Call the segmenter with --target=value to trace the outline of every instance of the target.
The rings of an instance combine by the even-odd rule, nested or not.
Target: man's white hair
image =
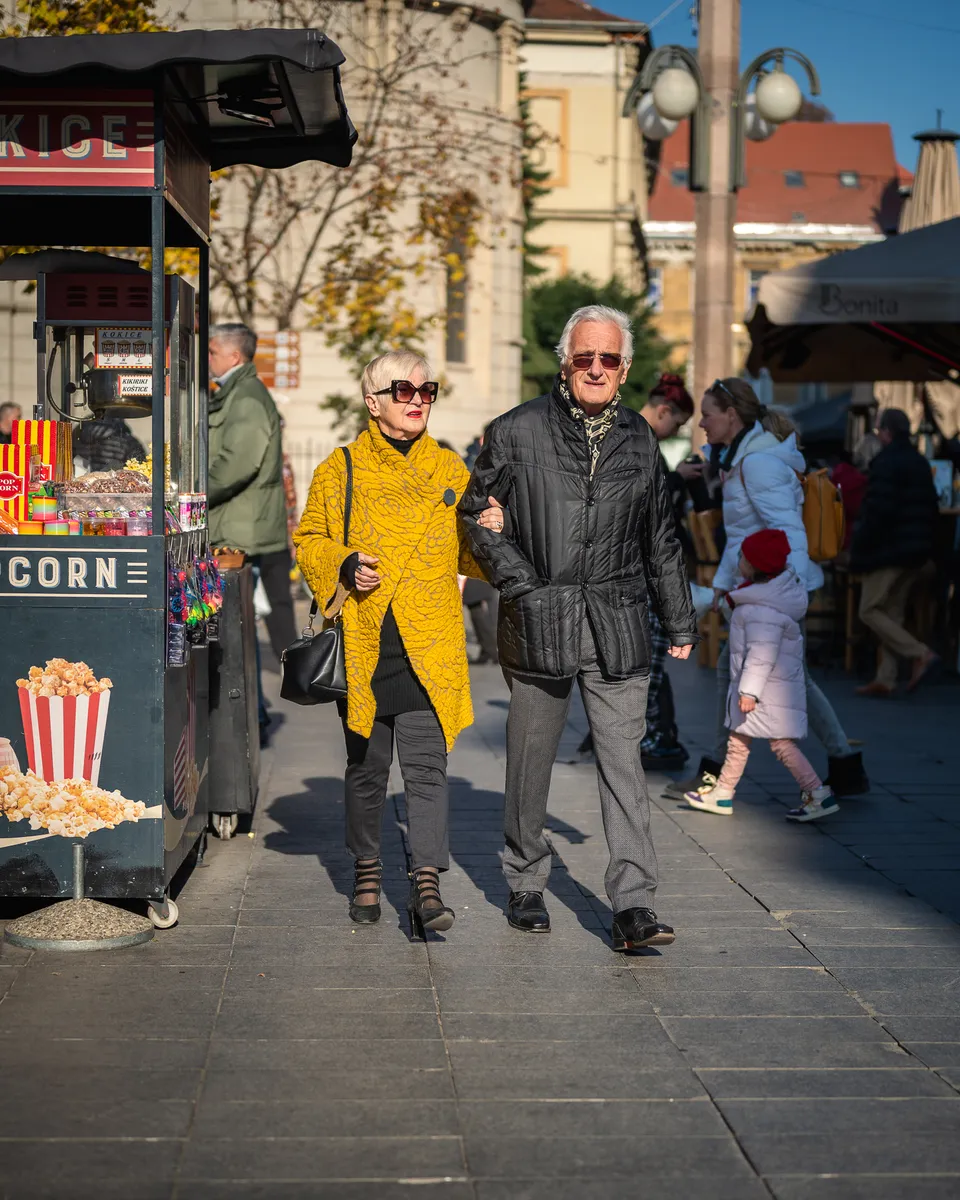
[[[568,360],[570,342],[574,329],[581,323],[587,322],[615,324],[621,332],[621,353],[624,359],[632,359],[634,345],[633,340],[632,322],[626,313],[608,306],[595,304],[583,307],[575,311],[567,321],[556,348],[556,352],[561,362]]]

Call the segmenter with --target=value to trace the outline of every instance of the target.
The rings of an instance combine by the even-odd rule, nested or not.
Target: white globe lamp
[[[668,120],[661,115],[657,108],[652,92],[645,92],[637,105],[636,114],[641,133],[648,141],[660,141],[670,136],[679,127],[679,122],[675,120]]]
[[[761,78],[756,89],[756,112],[761,119],[776,125],[792,120],[799,114],[802,106],[802,93],[795,80],[779,66],[770,73]]]
[[[691,116],[697,107],[700,97],[697,81],[689,71],[678,67],[670,67],[660,73],[655,82],[652,91],[653,100],[660,115],[668,120],[679,121]]]
[[[747,97],[744,107],[744,132],[747,139],[756,142],[763,142],[772,136],[776,129],[775,125],[759,116],[757,109],[757,102],[755,93],[750,93]]]

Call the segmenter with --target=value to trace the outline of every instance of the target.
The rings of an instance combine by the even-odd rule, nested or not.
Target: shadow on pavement
[[[344,922],[349,923],[347,910],[353,891],[353,859],[344,845],[344,785],[342,777],[313,777],[304,780],[301,792],[276,797],[269,805],[268,815],[283,828],[266,833],[263,843],[266,848],[278,853],[297,856],[314,855],[343,901]],[[384,918],[391,908],[395,910],[398,929],[410,935],[406,911],[409,894],[408,863],[394,804],[389,793],[385,803],[381,857],[384,867],[383,876]]]

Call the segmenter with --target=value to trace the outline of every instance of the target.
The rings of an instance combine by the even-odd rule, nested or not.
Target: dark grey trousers
[[[357,859],[379,858],[383,815],[395,739],[404,786],[408,825],[408,840],[413,870],[430,865],[444,871],[449,866],[447,756],[444,734],[432,709],[376,718],[369,740],[343,725],[348,759],[345,777],[346,845]]]
[[[644,735],[649,675],[613,680],[603,677],[589,625],[585,624],[581,652],[581,668],[577,679],[594,743],[603,825],[610,856],[604,883],[614,913],[633,907],[652,907],[659,873],[650,828],[649,802],[639,746]],[[504,672],[512,694],[507,726],[504,875],[512,891],[542,891],[549,879],[551,851],[544,829],[552,769],[568,714],[574,678],[555,680]]]

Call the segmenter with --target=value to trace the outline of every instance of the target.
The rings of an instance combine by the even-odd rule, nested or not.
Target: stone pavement
[[[550,827],[557,855],[549,899],[555,929],[548,937],[523,936],[505,926],[499,863],[505,688],[495,668],[474,670],[477,720],[452,755],[453,865],[442,890],[459,915],[452,932],[425,945],[408,941],[402,797],[390,799],[385,830],[386,912],[378,927],[353,929],[345,916],[351,868],[342,845],[342,749],[334,711],[289,708],[265,764],[262,801],[252,836],[212,845],[207,864],[183,881],[180,926],[142,947],[114,954],[59,956],[2,949],[0,974],[0,1200],[308,1200],[427,1197],[433,1200],[755,1200],[930,1200],[960,1196],[960,833],[957,777],[960,688],[944,685],[887,705],[851,700],[849,680],[830,682],[853,737],[862,739],[875,790],[818,826],[790,827],[782,819],[794,791],[766,748],[757,749],[732,821],[658,801],[653,819],[663,876],[657,909],[679,932],[675,946],[625,959],[611,954],[602,879],[605,857],[593,766],[569,764],[585,724],[576,707],[554,777]],[[673,668],[685,739],[699,750],[709,744],[714,685],[709,672]]]

